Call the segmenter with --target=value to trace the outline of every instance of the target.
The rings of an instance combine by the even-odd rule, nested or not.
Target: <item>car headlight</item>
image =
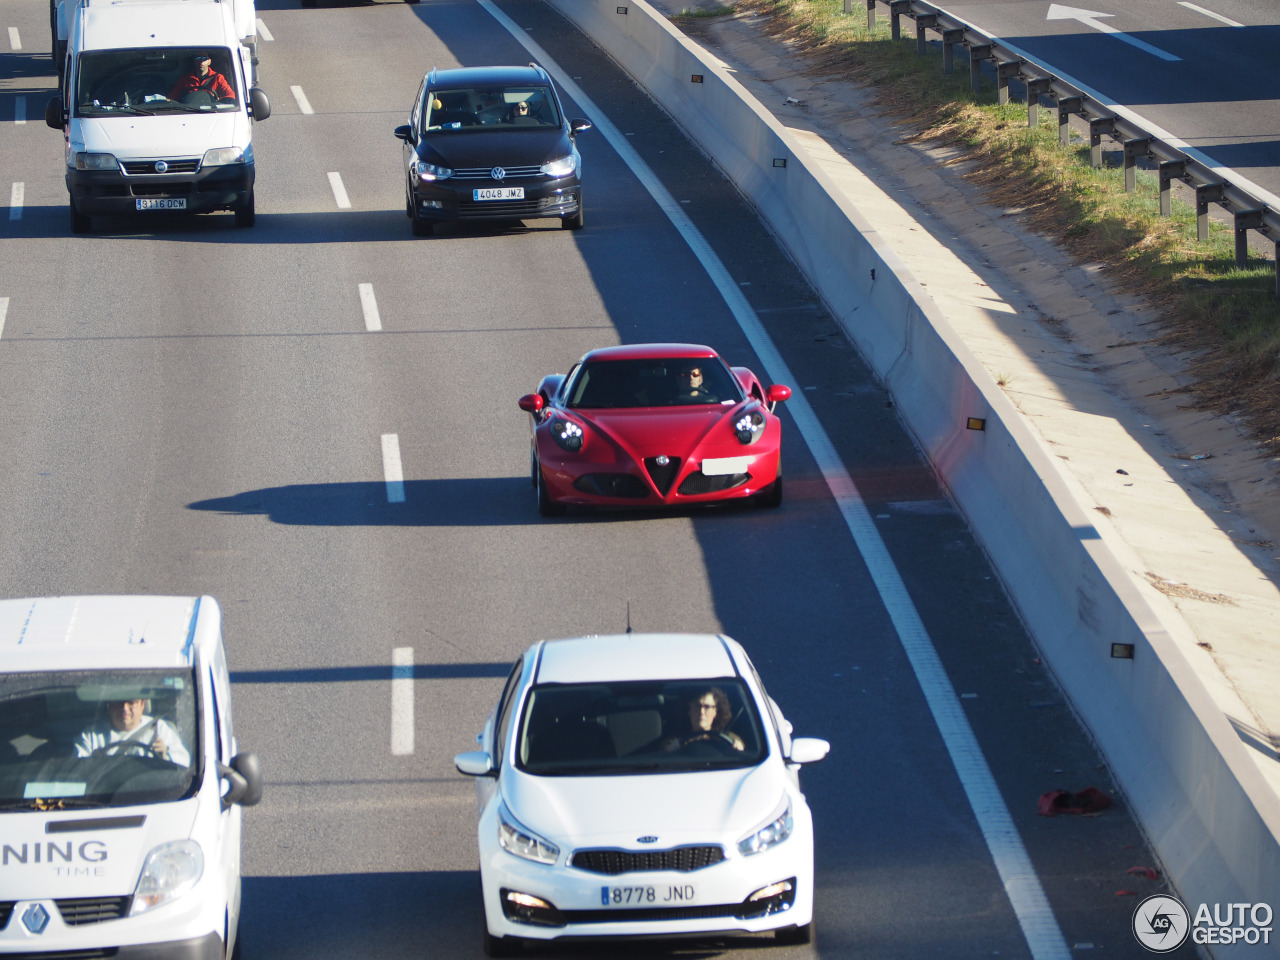
[[[767,850],[786,840],[791,835],[794,825],[789,797],[784,797],[781,805],[768,822],[757,829],[738,843],[738,851],[744,856],[750,856]]]
[[[174,900],[191,890],[199,881],[203,873],[204,859],[200,845],[193,840],[187,839],[163,844],[153,849],[147,856],[141,871],[134,895],[130,915],[137,915]]]
[[[84,171],[93,170],[118,170],[118,163],[113,154],[78,152],[74,154],[74,164],[76,169]]]
[[[765,419],[762,413],[758,410],[753,409],[744,413],[734,424],[735,435],[742,445],[750,445],[757,441],[763,433],[765,425]]]
[[[515,856],[532,861],[548,864],[554,864],[559,856],[559,848],[521,825],[510,813],[503,803],[498,806],[498,840],[503,849]]]
[[[571,175],[577,169],[578,161],[577,155],[572,153],[563,157],[548,162],[539,167],[542,173],[555,178],[559,178]]]
[[[202,160],[201,166],[206,167],[249,163],[253,161],[252,146],[242,148],[236,147],[215,148],[206,151]]]
[[[425,182],[443,180],[453,176],[454,170],[444,166],[433,164],[421,160],[413,162],[410,166],[410,173]]]
[[[568,452],[575,453],[582,449],[584,442],[584,432],[580,425],[568,420],[556,419],[551,422],[550,429],[552,436],[560,447]]]

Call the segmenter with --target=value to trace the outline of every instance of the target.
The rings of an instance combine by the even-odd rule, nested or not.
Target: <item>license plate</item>
[[[747,472],[749,461],[749,457],[732,457],[730,458],[709,458],[703,460],[701,469],[704,476],[728,476]]]
[[[669,906],[696,902],[696,891],[694,885],[688,884],[673,885],[601,886],[601,904],[605,907],[630,907]]]
[[[524,187],[502,187],[500,188],[481,188],[473,190],[473,201],[514,200],[524,200]]]
[[[136,200],[136,207],[137,211],[152,210],[183,210],[187,208],[186,198],[149,198]]]

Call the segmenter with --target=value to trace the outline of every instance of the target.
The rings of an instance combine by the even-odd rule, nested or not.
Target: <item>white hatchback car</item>
[[[813,922],[813,831],[811,814],[798,784],[798,765],[823,759],[830,748],[824,740],[791,737],[791,725],[766,693],[742,645],[721,635],[631,634],[536,643],[518,660],[478,741],[483,749],[456,757],[458,771],[476,777],[479,811],[478,840],[488,956],[508,955],[525,939],[661,937],[673,938],[772,931],[783,942],[808,942]]]

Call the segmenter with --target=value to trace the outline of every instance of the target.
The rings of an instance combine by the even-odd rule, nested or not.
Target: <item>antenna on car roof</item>
[[[627,600],[626,609],[626,628],[625,633],[630,634],[633,632],[630,619],[630,604]]]

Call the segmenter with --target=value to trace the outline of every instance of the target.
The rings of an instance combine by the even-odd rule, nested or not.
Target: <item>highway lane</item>
[[[274,40],[264,45],[262,77],[276,111],[257,131],[259,226],[240,232],[223,216],[171,222],[107,222],[90,238],[67,236],[58,135],[39,124],[5,127],[0,166],[34,198],[20,221],[0,221],[6,324],[0,339],[0,593],[7,596],[87,591],[210,592],[223,601],[242,743],[267,762],[268,798],[246,816],[246,957],[417,955],[424,941],[448,957],[477,955],[480,908],[475,892],[471,784],[452,772],[452,754],[470,747],[511,661],[534,638],[623,629],[628,606],[637,629],[724,630],[747,643],[771,691],[802,731],[832,739],[833,759],[805,774],[819,829],[819,944],[807,952],[888,956],[1027,955],[1025,943],[911,670],[813,461],[792,428],[785,456],[789,500],[780,511],[537,519],[527,478],[526,425],[513,399],[599,343],[671,338],[712,342],[734,362],[759,363],[705,272],[603,138],[583,135],[589,192],[587,229],[462,230],[414,242],[403,214],[398,143],[390,136],[427,66],[528,59],[476,4],[260,7]],[[747,207],[661,113],[585,41],[536,2],[502,6],[565,66],[635,145],[704,232],[774,338],[862,489],[970,717],[1068,939],[1132,954],[1125,869],[1151,857],[1122,809],[1091,821],[1037,819],[1034,798],[1051,787],[1109,786],[1098,759],[1045,675],[974,541],[931,479],[882,394]],[[413,752],[394,755],[390,681],[393,650],[413,649]],[[404,470],[404,503],[388,503],[381,438],[394,434]],[[358,289],[372,288],[382,330],[369,332]],[[38,38],[39,9],[12,8],[22,34]],[[339,173],[352,208],[339,210],[327,174]],[[303,114],[289,87],[299,86],[315,113]]]
[[[1103,100],[1125,106],[1208,158],[1209,165],[1230,168],[1272,195],[1270,202],[1280,205],[1280,101],[1275,70],[1275,50],[1280,40],[1280,9],[1258,0],[1210,0],[1194,3],[1171,0],[1106,0],[1096,3],[1051,4],[1045,0],[948,0],[938,5],[1102,96]],[[1075,18],[1048,19],[1052,6],[1099,14],[1091,23]],[[1103,32],[1096,23],[1179,59],[1167,59]]]

